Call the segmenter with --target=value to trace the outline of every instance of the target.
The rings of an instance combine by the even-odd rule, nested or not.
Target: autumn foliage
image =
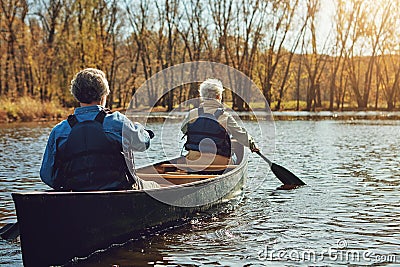
[[[70,80],[75,73],[84,67],[95,67],[103,70],[107,75],[112,93],[109,100],[110,106],[120,108],[128,105],[136,89],[147,79],[161,70],[180,63],[203,60],[223,63],[242,71],[256,83],[273,109],[321,110],[378,109],[394,110],[399,108],[400,86],[400,0],[363,1],[355,0],[335,0],[331,7],[324,6],[325,0],[284,0],[280,1],[264,0],[154,0],[128,1],[106,0],[45,0],[35,1],[13,0],[0,0],[0,79],[1,115],[9,109],[5,103],[22,103],[30,100],[34,103],[52,104],[68,107],[76,105],[69,92]],[[196,94],[196,85],[189,85],[178,88],[161,99],[159,104],[168,110]],[[230,101],[235,110],[245,110],[249,107],[236,96],[228,93],[224,97]],[[44,111],[39,116],[51,116]],[[320,25],[328,20],[330,25]],[[323,20],[324,15],[330,18]]]

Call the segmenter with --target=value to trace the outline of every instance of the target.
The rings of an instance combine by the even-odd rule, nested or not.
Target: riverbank
[[[292,110],[274,111],[268,113],[259,109],[255,109],[254,112],[237,112],[237,115],[243,120],[334,120],[351,120],[355,119],[376,120],[400,120],[400,111],[328,111],[324,110],[318,111],[296,111]],[[23,97],[16,101],[6,100],[0,100],[0,123],[27,122],[53,122],[65,119],[68,115],[73,113],[74,108],[65,108],[55,102],[45,102],[27,97]],[[166,120],[183,120],[188,111],[180,111],[166,112],[163,108],[155,107],[151,113],[144,111],[137,110],[129,112],[128,117],[134,121],[147,122],[162,122]],[[126,115],[126,109],[113,109],[113,111],[118,111]]]
[[[312,112],[306,111],[278,111],[272,112],[254,111],[253,113],[249,112],[237,112],[235,115],[246,121],[259,121],[268,120],[283,121],[314,120],[400,120],[400,111],[395,111],[391,112],[385,111],[343,111],[339,112],[325,111]],[[182,121],[188,112],[183,111],[176,111],[172,113],[162,112],[153,112],[149,113],[145,112],[135,112],[128,114],[128,118],[134,121],[138,121],[142,123],[147,122],[163,122],[167,120],[170,121]]]
[[[55,121],[65,117],[70,114],[72,109],[64,108],[56,102],[51,102],[47,101],[43,102],[39,100],[28,97],[23,97],[13,101],[8,99],[4,99],[0,100],[0,123],[22,122],[51,121]]]

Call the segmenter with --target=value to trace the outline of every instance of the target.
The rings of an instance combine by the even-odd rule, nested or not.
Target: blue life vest
[[[122,152],[122,144],[117,141],[113,141],[108,138],[104,132],[102,125],[107,111],[101,110],[94,120],[78,122],[74,114],[68,117],[68,122],[71,128],[71,132],[67,140],[61,147],[57,148],[55,169],[56,173],[55,184],[55,189],[60,190],[86,191],[95,190],[118,190],[131,189],[134,180],[127,167],[124,156]]]
[[[198,118],[192,123],[188,123],[187,133],[187,140],[185,144],[185,149],[190,150],[199,151],[203,153],[210,153],[219,155],[227,157],[231,157],[231,141],[230,136],[227,130],[218,122],[218,118],[223,114],[224,110],[220,108],[216,110],[214,114],[208,113],[204,113],[204,108],[199,106],[198,111]]]

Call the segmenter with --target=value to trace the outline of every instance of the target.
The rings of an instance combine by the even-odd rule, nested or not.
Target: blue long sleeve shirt
[[[103,123],[103,128],[106,136],[112,140],[115,140],[121,143],[124,147],[124,151],[144,151],[149,147],[150,141],[150,137],[143,125],[137,123],[133,123],[124,115],[119,112],[114,112],[111,114],[107,114]],[[57,149],[59,147],[65,143],[71,131],[71,128],[66,119],[54,127],[51,132],[46,146],[40,171],[40,176],[43,182],[52,187],[53,187],[56,174],[54,168]],[[89,106],[76,108],[74,114],[79,122],[89,120],[94,120],[96,116],[103,108],[102,106],[97,105],[93,106]]]

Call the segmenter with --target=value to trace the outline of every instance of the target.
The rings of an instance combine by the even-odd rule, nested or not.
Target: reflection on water
[[[41,190],[47,188],[40,182],[39,173],[41,159],[50,129],[46,124],[40,125],[31,123],[18,124],[0,125],[0,224],[2,225],[16,221],[14,206],[11,197],[11,193],[14,192],[29,190]],[[22,266],[22,261],[19,242],[8,242],[0,239],[0,266]]]
[[[268,166],[255,155],[251,155],[249,165],[249,177],[242,203],[231,212],[206,216],[199,215],[184,226],[147,236],[93,257],[86,261],[76,263],[75,266],[109,266],[113,264],[123,266],[176,266],[216,265],[229,266],[294,266],[324,265],[333,266],[361,265],[398,266],[400,259],[398,252],[400,244],[400,180],[400,145],[400,120],[382,121],[353,120],[345,121],[329,121],[276,121],[276,147],[274,155],[268,154],[272,146],[260,142],[264,152],[275,162],[289,168],[309,185],[292,191],[276,191],[280,183],[269,170]],[[10,194],[16,191],[47,189],[40,181],[38,174],[41,158],[50,128],[46,126],[26,125],[0,128],[0,202],[0,223],[4,224],[16,218]],[[179,153],[178,145],[171,142],[164,147],[165,151],[160,150],[160,140],[157,136],[148,152],[149,160],[142,153],[135,156],[138,166]],[[0,265],[13,266],[22,264],[18,242],[12,243],[0,241]],[[252,122],[244,122],[250,130],[257,126]],[[156,133],[160,131],[162,124],[153,124]],[[176,131],[179,125],[175,124],[168,131]]]
[[[27,124],[13,124],[9,125],[0,126],[0,189],[0,202],[1,200],[0,213],[5,216],[0,216],[0,223],[2,224],[10,222],[16,219],[13,205],[10,194],[12,192],[24,190],[38,190],[47,188],[40,183],[39,172],[42,156],[49,132],[52,129],[45,126],[47,125]]]

